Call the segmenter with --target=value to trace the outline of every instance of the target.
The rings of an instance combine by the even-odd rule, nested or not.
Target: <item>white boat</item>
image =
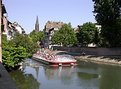
[[[42,52],[38,52],[34,54],[33,57],[34,59],[38,61],[43,63],[48,64],[51,66],[72,66],[77,65],[77,60],[75,60],[73,56],[66,54],[61,55],[63,54],[59,55],[59,54],[52,55],[51,53],[51,55],[47,53]]]

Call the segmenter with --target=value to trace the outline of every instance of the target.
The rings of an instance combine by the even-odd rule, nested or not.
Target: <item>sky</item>
[[[30,33],[35,27],[36,18],[38,15],[39,23],[40,30],[44,30],[43,29],[47,21],[51,21],[68,23],[70,22],[72,26],[73,27],[77,27],[77,25],[82,25],[84,23],[88,22],[92,22],[96,23],[95,18],[92,11],[94,10],[93,5],[93,4],[92,0],[3,0],[3,4],[5,5],[8,15],[8,20],[12,22],[17,22],[23,27],[26,32],[26,33]]]

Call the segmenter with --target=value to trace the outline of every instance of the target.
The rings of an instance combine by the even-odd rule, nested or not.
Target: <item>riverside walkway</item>
[[[18,89],[15,84],[6,70],[2,64],[0,62],[0,89]]]

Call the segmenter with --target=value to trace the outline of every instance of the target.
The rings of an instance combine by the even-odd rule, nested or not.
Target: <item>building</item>
[[[2,5],[2,13],[1,26],[1,30],[4,35],[7,31],[7,12],[5,7],[3,3]]]
[[[51,31],[52,28],[54,31],[59,30],[62,26],[63,25],[65,24],[62,22],[56,22],[48,21],[45,26],[45,32],[47,32],[47,33]]]
[[[38,15],[36,18],[35,29],[36,32],[39,32],[39,24]]]
[[[1,34],[4,30],[4,23],[3,22],[5,14],[7,14],[6,8],[5,7],[2,1],[3,0],[0,0],[0,61],[2,64],[2,36],[1,35],[3,34]]]
[[[97,24],[95,26],[98,30],[100,33],[101,29],[101,25]]]
[[[45,26],[44,33],[45,33],[45,37],[44,42],[46,44],[44,44],[46,48],[51,48],[51,42],[52,44],[51,40],[52,36],[54,33],[54,32],[59,30],[64,24],[63,22],[56,22],[48,21]]]
[[[9,21],[7,21],[7,28],[5,29],[7,29],[5,33],[3,33],[7,35],[7,39],[9,40],[13,37],[11,36],[15,36],[13,35],[17,32],[20,34],[25,34],[25,31],[21,25],[20,25],[16,22],[13,23]]]
[[[20,33],[21,34],[25,33],[24,29],[16,22],[13,23],[9,21],[8,22],[7,15],[8,14],[4,5],[3,3],[2,5],[2,15],[1,24],[1,28],[2,34],[5,34],[6,35],[8,40],[12,39],[11,38],[15,33],[16,32]]]

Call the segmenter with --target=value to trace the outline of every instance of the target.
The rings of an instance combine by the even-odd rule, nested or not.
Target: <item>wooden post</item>
[[[0,62],[2,62],[2,44],[1,39],[2,41],[1,37],[2,35],[1,26],[2,22],[1,24],[2,20],[1,22],[2,18],[2,0],[0,0]]]

